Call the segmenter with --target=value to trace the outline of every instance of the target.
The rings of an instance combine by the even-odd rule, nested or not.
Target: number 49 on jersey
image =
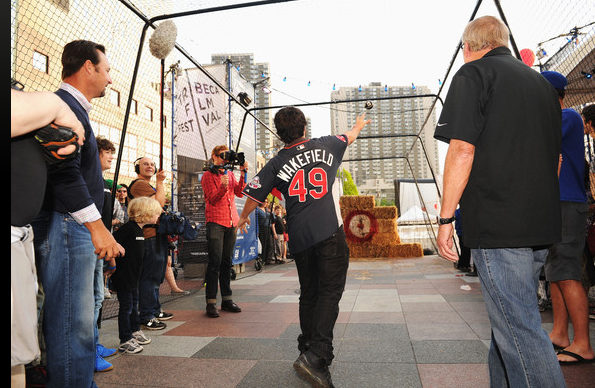
[[[289,185],[288,194],[290,196],[297,196],[300,202],[305,202],[308,194],[315,199],[319,199],[325,196],[328,191],[328,187],[327,174],[325,170],[319,167],[311,169],[306,175],[305,169],[301,169],[296,172]]]

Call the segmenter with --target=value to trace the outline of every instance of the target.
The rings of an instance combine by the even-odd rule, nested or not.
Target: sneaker
[[[109,371],[113,369],[113,365],[107,361],[105,360],[100,356],[96,354],[95,361],[95,371],[98,372],[104,372]]]
[[[331,378],[330,372],[323,359],[312,352],[308,350],[300,355],[293,365],[298,375],[308,381],[314,388],[334,388]]]
[[[173,314],[162,311],[157,314],[156,314],[155,318],[156,318],[161,321],[168,320],[173,318]]]
[[[551,309],[551,301],[548,299],[541,299],[538,301],[539,311],[542,312],[543,312],[549,309]]]
[[[120,345],[118,349],[119,350],[123,353],[128,353],[133,354],[141,352],[143,348],[135,339],[134,337],[126,342],[121,344]]]
[[[111,356],[117,353],[117,350],[112,348],[107,348],[100,344],[97,344],[96,351],[99,356],[104,358],[107,357]]]
[[[160,322],[158,319],[154,318],[150,320],[141,324],[141,325],[144,329],[151,330],[161,330],[166,328],[167,327],[165,323]]]
[[[140,330],[133,333],[132,334],[133,338],[135,339],[138,344],[143,345],[149,344],[151,341],[151,339],[147,337],[146,336],[142,331],[143,330]]]
[[[104,298],[107,299],[111,299],[112,295],[111,297],[111,293],[109,289],[110,288],[104,288]]]

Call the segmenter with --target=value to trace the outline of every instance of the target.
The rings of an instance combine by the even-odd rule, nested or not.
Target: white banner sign
[[[218,145],[228,144],[228,121],[227,114],[228,98],[227,94],[199,69],[189,69],[184,71],[176,78],[175,131],[177,150],[178,155],[204,160],[208,160],[214,147]],[[205,68],[220,84],[224,86],[226,68],[223,64]]]

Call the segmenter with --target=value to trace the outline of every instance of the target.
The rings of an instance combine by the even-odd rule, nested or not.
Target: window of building
[[[49,68],[48,66],[49,60],[48,56],[37,51],[33,52],[32,64],[34,68],[47,74],[49,73]]]
[[[119,107],[120,105],[120,92],[116,90],[112,89],[110,89],[110,101],[112,105]]]
[[[153,109],[147,106],[145,106],[144,115],[145,118],[150,121],[153,121]]]

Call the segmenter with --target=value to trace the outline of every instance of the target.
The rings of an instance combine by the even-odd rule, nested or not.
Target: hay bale
[[[349,207],[345,207],[341,206],[340,209],[342,219],[345,220],[349,214],[355,211],[359,209]]]
[[[397,234],[398,230],[397,226],[396,219],[377,219],[378,233],[392,233]]]
[[[350,254],[351,259],[365,259],[402,258],[408,258],[423,257],[423,249],[421,245],[416,243],[400,244],[393,244],[382,246],[367,243],[365,244],[349,244]]]
[[[345,207],[354,208],[362,210],[367,209],[371,209],[375,207],[375,201],[374,196],[342,196],[339,203],[341,208]]]
[[[365,257],[363,255],[365,251],[365,250],[362,246],[356,245],[351,245],[350,243],[349,247],[350,251],[350,258],[361,258]]]
[[[364,258],[375,257],[376,247],[368,243],[363,244],[361,243],[357,243],[353,244],[349,244],[350,254],[350,258]]]
[[[397,233],[376,233],[372,238],[370,242],[373,245],[380,245],[382,246],[395,245],[400,243],[400,239]]]
[[[375,207],[375,203],[374,196],[342,196],[340,199],[340,205],[341,215],[344,220],[358,213],[353,212],[367,213],[374,225],[373,235],[368,239],[364,239],[351,238],[347,240],[350,251],[350,257],[355,259],[390,258],[419,257],[423,257],[423,249],[421,245],[417,243],[405,244],[400,244],[400,239],[398,234],[397,221],[398,212],[396,206]],[[350,225],[344,225],[346,229]]]
[[[382,206],[378,207],[373,208],[371,212],[375,217],[377,219],[397,219],[397,208],[394,206]]]
[[[423,249],[420,243],[408,243],[406,244],[400,244],[391,246],[390,251],[390,257],[423,257]]]

